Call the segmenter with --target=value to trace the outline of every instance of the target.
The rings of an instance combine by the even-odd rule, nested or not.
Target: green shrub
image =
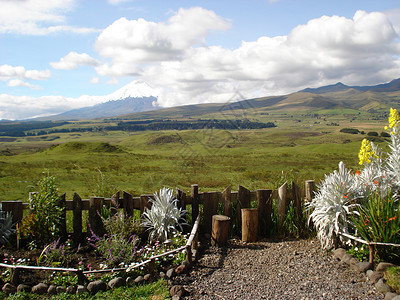
[[[369,133],[368,131],[367,136],[375,137],[378,137],[379,136],[378,132],[372,131],[370,132]]]
[[[339,131],[343,133],[354,134],[358,134],[361,132],[357,129],[351,128],[344,128]]]
[[[21,236],[27,240],[31,240],[31,244],[36,247],[45,245],[50,243],[58,238],[62,235],[62,227],[61,222],[63,214],[65,208],[61,206],[61,198],[59,195],[55,177],[51,176],[47,171],[37,185],[37,191],[31,195],[31,202],[32,214],[23,220],[20,230]]]

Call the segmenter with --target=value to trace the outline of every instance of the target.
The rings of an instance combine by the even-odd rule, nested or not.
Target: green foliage
[[[378,137],[379,136],[378,132],[372,131],[373,132],[369,132],[368,131],[367,136],[374,137]]]
[[[392,266],[394,267],[389,267],[385,270],[384,275],[384,279],[386,280],[386,284],[388,284],[395,292],[399,294],[400,292],[400,267],[396,266]]]
[[[104,236],[100,237],[96,236],[93,231],[90,240],[93,246],[96,247],[96,251],[102,255],[106,260],[107,267],[115,267],[120,266],[121,263],[127,266],[131,263],[138,260],[140,253],[139,248],[138,248],[140,240],[137,235],[141,230],[137,221],[133,218],[128,218],[122,209],[113,214],[112,215],[113,209],[110,209],[103,207],[100,213],[106,233]]]
[[[122,235],[114,234],[109,236],[105,235],[96,242],[96,249],[106,260],[105,264],[109,267],[128,267],[130,263],[137,261],[140,254],[138,247],[140,240],[136,235],[132,235],[130,238],[126,239]]]
[[[75,295],[63,293],[58,295],[50,296],[46,299],[55,300],[74,300],[85,299],[89,300],[102,299],[114,300],[129,299],[152,300],[157,299],[169,299],[169,291],[167,282],[163,279],[159,279],[158,281],[152,283],[129,288],[121,287],[116,289],[108,290],[105,292],[100,292],[95,295],[91,295],[88,293],[84,293],[79,295]],[[38,300],[43,299],[43,295],[38,295],[30,293],[22,292],[18,292],[14,294],[8,296],[4,293],[0,292],[0,299],[9,300]]]
[[[14,225],[12,221],[12,214],[7,212],[2,212],[2,217],[0,220],[0,243],[1,245],[5,245],[8,244],[8,240],[11,234],[13,234],[15,232]]]
[[[365,201],[357,206],[357,210],[351,217],[352,221],[356,227],[358,235],[362,237],[365,241],[374,242],[390,243],[399,244],[400,242],[400,218],[399,201],[393,197],[391,193],[384,197],[380,197],[379,193],[374,193]],[[400,261],[400,250],[396,247],[380,246],[376,246],[376,254],[378,259],[383,260],[396,260]]]
[[[344,128],[339,131],[343,133],[354,134],[358,134],[361,132],[357,129],[351,128]]]
[[[58,286],[62,286],[67,287],[73,285],[77,285],[78,283],[78,276],[70,273],[56,272],[52,274],[50,278],[51,283]]]
[[[58,193],[58,189],[56,183],[56,179],[47,172],[41,180],[37,183],[37,192],[33,193],[31,197],[31,207],[33,212],[26,222],[23,222],[21,233],[24,238],[33,240],[37,246],[46,244],[54,240],[62,234],[61,223],[63,212],[65,208],[60,205],[61,198]]]
[[[366,245],[355,242],[347,252],[353,256],[355,258],[360,261],[368,261],[369,259],[369,247]]]
[[[66,248],[65,244],[60,243],[60,239],[57,239],[59,240],[53,242],[45,247],[41,253],[37,261],[38,265],[42,264],[46,266],[53,267],[66,267],[68,262],[69,257],[66,253]]]

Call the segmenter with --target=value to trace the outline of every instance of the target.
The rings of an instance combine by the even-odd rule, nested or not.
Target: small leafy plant
[[[165,187],[159,191],[159,194],[155,193],[154,196],[154,200],[149,197],[149,202],[152,203],[151,209],[146,208],[143,214],[143,220],[142,225],[150,231],[149,238],[150,242],[157,241],[163,242],[166,240],[175,232],[176,232],[178,227],[182,230],[182,225],[180,222],[184,223],[183,215],[187,212],[177,207],[178,200],[174,198],[172,190]]]
[[[29,217],[27,221],[22,223],[21,235],[27,239],[33,241],[36,246],[45,245],[53,241],[59,237],[61,233],[61,223],[64,207],[60,207],[60,201],[61,199],[58,193],[58,188],[56,184],[56,179],[47,172],[42,179],[38,182],[37,187],[38,191],[32,194],[31,199],[31,207],[33,212]]]
[[[90,240],[91,245],[95,247],[97,252],[99,253],[107,260],[105,264],[108,267],[127,266],[131,263],[138,260],[140,253],[140,247],[139,249],[140,239],[137,234],[140,230],[137,223],[134,218],[128,218],[122,209],[114,214],[111,213],[111,209],[103,208],[101,215],[106,234],[99,238],[90,228],[91,234]]]
[[[0,243],[1,245],[5,245],[8,244],[8,240],[11,234],[13,234],[15,232],[14,225],[12,221],[12,214],[7,212],[0,212],[2,213],[2,217],[0,220]]]

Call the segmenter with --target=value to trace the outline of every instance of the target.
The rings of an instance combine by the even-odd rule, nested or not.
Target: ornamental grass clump
[[[399,199],[400,177],[400,118],[396,109],[390,109],[389,124],[385,129],[390,131],[391,140],[389,144],[390,152],[382,153],[374,143],[366,139],[363,140],[358,157],[361,170],[354,173],[346,169],[343,163],[339,162],[339,170],[327,175],[324,180],[319,186],[314,198],[308,205],[308,209],[312,210],[310,217],[317,231],[317,235],[323,247],[328,249],[333,246],[334,240],[338,236],[343,240],[339,233],[349,233],[361,238],[368,242],[393,243],[400,243],[400,220]],[[377,246],[377,257],[382,258],[400,254],[399,248],[383,246]]]
[[[158,241],[163,242],[171,237],[173,233],[179,229],[182,230],[182,225],[185,225],[183,216],[185,215],[186,211],[177,207],[178,200],[174,197],[171,189],[165,187],[159,191],[159,194],[155,193],[154,195],[154,199],[149,198],[149,201],[152,205],[151,209],[146,208],[143,214],[143,220],[142,225],[149,230],[149,240],[152,242]]]

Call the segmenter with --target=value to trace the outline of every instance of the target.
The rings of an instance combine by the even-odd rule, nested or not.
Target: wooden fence
[[[310,201],[313,196],[314,180],[307,180],[303,190],[293,182],[289,191],[287,182],[277,190],[263,189],[251,191],[242,186],[238,186],[238,191],[232,191],[231,185],[221,192],[199,192],[198,184],[193,184],[189,193],[177,188],[176,195],[178,206],[185,210],[191,204],[192,218],[192,225],[202,210],[201,219],[199,230],[201,234],[211,234],[212,216],[219,212],[230,217],[240,228],[241,220],[241,208],[250,208],[252,202],[258,208],[259,226],[259,236],[267,236],[272,220],[272,200],[275,199],[277,207],[277,222],[278,228],[283,226],[289,204],[292,200],[296,217],[301,218],[303,201]],[[94,197],[83,199],[75,193],[72,200],[67,200],[64,193],[60,202],[65,208],[62,220],[63,236],[69,234],[74,242],[81,242],[87,233],[83,226],[82,211],[88,211],[88,222],[95,233],[101,232],[102,223],[98,213],[104,205],[118,209],[123,209],[128,216],[133,216],[136,209],[142,214],[146,207],[151,208],[151,203],[148,199],[155,197],[151,195],[142,195],[136,197],[124,191],[122,193],[118,192],[110,198]],[[30,203],[24,203],[20,201],[1,201],[1,211],[12,212],[13,222],[17,223],[21,221],[25,210],[31,210]],[[72,232],[67,233],[66,216],[67,211],[72,211]]]

